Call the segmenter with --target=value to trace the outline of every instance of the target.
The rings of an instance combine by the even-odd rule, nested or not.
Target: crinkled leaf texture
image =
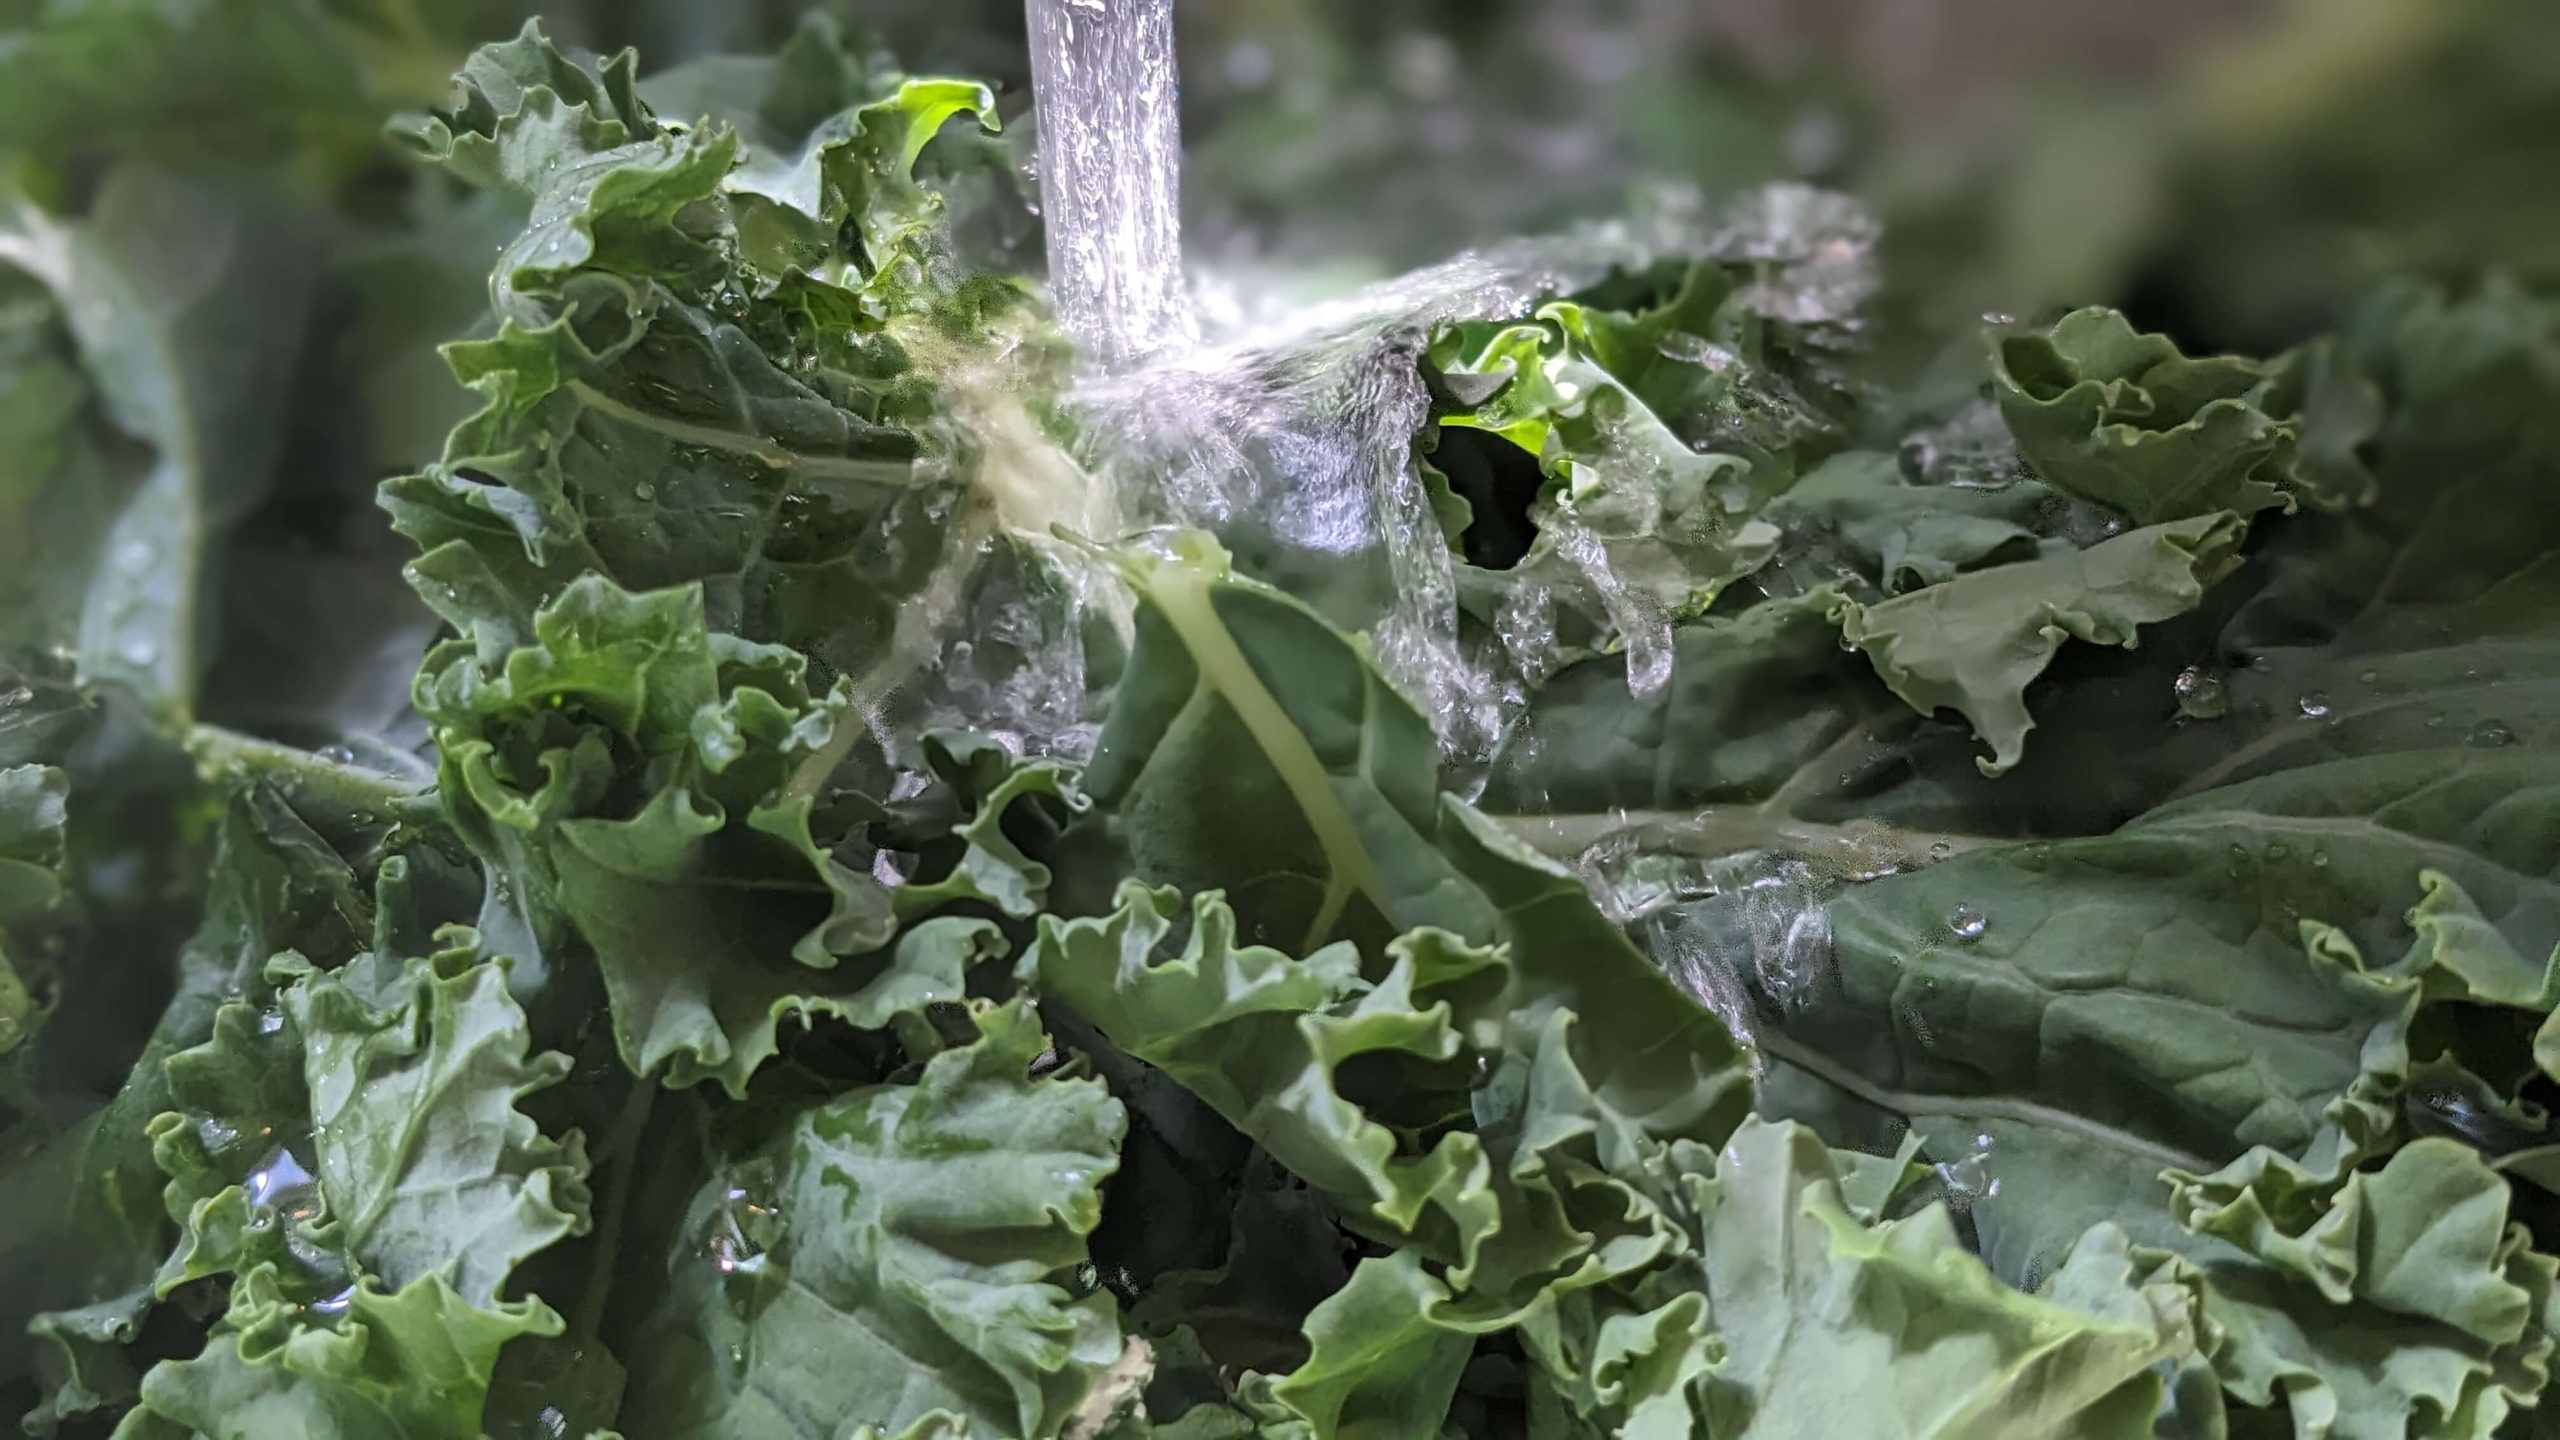
[[[1571,854],[1664,965],[1759,1042],[1759,1107],[1874,1152],[1916,1143],[1994,1274],[2048,1296],[2102,1226],[2136,1291],[2189,1296],[2188,1338],[2171,1344],[2159,1434],[2492,1435],[2543,1425],[2552,1331],[2548,1114],[2560,928],[2549,684],[2560,611],[2550,497],[2560,455],[2547,414],[2560,374],[2549,307],[2493,285],[2458,301],[2414,288],[2382,295],[2344,336],[2264,366],[2220,362],[2223,425],[2268,442],[2197,453],[2188,361],[2129,338],[2149,359],[2080,394],[2147,412],[2067,424],[2005,395],[2016,456],[1964,423],[1830,461],[1769,510],[1791,533],[1769,568],[1773,596],[1682,625],[1670,685],[1644,697],[1600,661],[1570,667],[1531,699],[1486,788],[1506,827]],[[2060,578],[2170,532],[2217,535],[2209,564],[2179,555],[2116,649],[2062,646],[2035,606],[1991,603],[1996,586],[2041,573]],[[2194,513],[2110,538],[2090,523],[2190,479]],[[2240,516],[2258,480],[2315,502],[2297,515],[2258,514],[2241,564]],[[1911,643],[1912,673],[1835,649],[1832,614],[1874,650]],[[1973,743],[2033,722],[2037,746],[1981,766]],[[1965,728],[1903,712],[1898,701],[1961,710]],[[1864,636],[1866,618],[1910,616],[1910,635]],[[2132,336],[2092,315],[2070,330]],[[1971,626],[1923,625],[1943,608]]]
[[[601,974],[625,1063],[678,1087],[713,1078],[735,1093],[776,1050],[782,1020],[827,1014],[869,1029],[964,995],[968,970],[1005,949],[988,913],[1025,918],[1044,902],[1050,867],[1025,855],[1003,826],[1037,805],[1079,806],[1060,766],[1022,762],[953,740],[935,751],[966,810],[937,845],[952,851],[945,873],[891,890],[865,870],[888,812],[857,793],[835,792],[821,808],[817,793],[858,726],[844,686],[812,696],[798,653],[707,631],[698,586],[629,595],[598,576],[584,576],[532,617],[536,644],[511,652],[491,671],[457,643],[431,659],[421,678],[419,706],[439,726],[446,794],[465,836],[499,876],[483,909],[484,943],[502,953],[591,954]],[[614,775],[617,756],[646,756],[643,781]]]
[[[2055,487],[2147,525],[2227,511],[2243,515],[2291,502],[2300,427],[2290,415],[2269,414],[2276,371],[2232,356],[2190,358],[2164,336],[2139,332],[2115,310],[2089,309],[2066,316],[2046,334],[1998,335],[1993,344],[1994,390],[2021,452]]]
[[[2545,1076],[2560,929],[2560,791],[2552,784],[2549,668],[2560,629],[2550,498],[2559,455],[2537,415],[2560,381],[2547,333],[2495,291],[2464,303],[2404,292],[2368,311],[2354,360],[2388,400],[2369,457],[2378,488],[2370,508],[2283,520],[2251,565],[2259,578],[2186,625],[2181,654],[2086,672],[2048,695],[2053,709],[2088,724],[2132,682],[2188,699],[2182,726],[2126,735],[2114,761],[2132,818],[2108,832],[1989,845],[1844,890],[1823,906],[1813,984],[1767,1002],[1768,1098],[1852,1132],[1882,1116],[1906,1120],[1965,1191],[1985,1258],[2014,1284],[2049,1277],[2092,1223],[2122,1226],[2149,1274],[2197,1294],[2199,1352],[2239,1406],[2288,1408],[2302,1434],[2487,1436],[2540,1402],[2553,1350],[2552,1259],[2521,1182],[2546,1119],[2518,1091]],[[1939,791],[1942,818],[1992,802]]]
[[[1339,638],[1320,645],[1292,602],[1220,574],[1213,553],[1138,562],[1143,602],[1129,685],[1159,702],[1113,716],[1094,769],[1097,813],[1126,828],[1154,785],[1218,784],[1237,813],[1272,816],[1332,841],[1237,853],[1229,900],[1127,886],[1107,917],[1047,923],[1022,968],[1043,994],[1203,1100],[1336,1208],[1346,1229],[1386,1247],[1305,1316],[1297,1368],[1246,1382],[1182,1423],[1275,1434],[1429,1433],[1449,1416],[1478,1337],[1510,1331],[1530,1359],[1530,1409],[1566,1434],[1822,1433],[1838,1394],[1907,1396],[1912,1434],[1963,1434],[1996,1419],[2018,1433],[2148,1434],[2164,1393],[2154,1367],[2192,1349],[2190,1292],[2139,1276],[2121,1241],[2093,1240],[2063,1299],[2017,1296],[1964,1250],[1943,1210],[1874,1226],[1900,1164],[1844,1168],[1806,1132],[1755,1126],[1742,1113],[1743,1054],[1715,1018],[1669,989],[1577,883],[1453,801],[1426,817],[1391,808],[1374,772],[1325,759],[1381,753],[1382,735],[1354,745],[1336,733],[1421,727],[1409,707],[1355,683],[1368,664]],[[1364,867],[1387,880],[1345,887],[1386,916],[1447,919],[1373,947],[1325,901],[1325,877]],[[1300,957],[1239,936],[1303,934],[1311,922],[1345,935]],[[1186,726],[1225,723],[1248,738],[1225,749],[1166,742]],[[1152,742],[1143,770],[1118,771],[1116,746]],[[1871,1198],[1855,1209],[1842,1186],[1852,1171]],[[1802,1269],[1770,1272],[1769,1254],[1803,1255]],[[1420,1118],[1454,1108],[1468,1123],[1445,1129]],[[1257,862],[1294,885],[1247,883]],[[1873,1367],[1868,1389],[1841,1386],[1842,1374]],[[1177,848],[1160,865],[1199,863]]]
[[[439,1440],[478,1433],[482,1402],[500,1347],[518,1336],[542,1333],[559,1322],[534,1301],[485,1310],[461,1299],[441,1277],[430,1275],[393,1294],[359,1286],[338,1307],[341,1318],[327,1327],[298,1324],[264,1272],[252,1272],[235,1292],[233,1315],[239,1334],[217,1333],[200,1356],[154,1366],[142,1383],[142,1406],[118,1432],[148,1439],[194,1435],[233,1440],[296,1434],[328,1440]]]
[[[0,767],[0,1056],[23,1044],[49,1006],[52,983],[50,952],[59,945],[57,933],[70,919],[74,903],[62,872],[66,857],[68,781],[57,767],[31,764]]]
[[[934,1057],[915,1082],[857,1089],[802,1114],[768,1152],[711,1181],[687,1213],[687,1229],[704,1237],[702,1251],[680,1258],[659,1311],[665,1364],[639,1363],[639,1393],[623,1424],[634,1437],[983,1434],[1055,1435],[1122,1346],[1110,1297],[1063,1289],[1084,1255],[1125,1125],[1122,1106],[1098,1082],[1028,1076],[1046,1041],[1031,1010],[1019,1005],[981,1012],[974,1042]]]
[[[0,695],[0,1094],[12,1111],[7,1290],[43,1348],[38,1428],[213,1436],[1408,1437],[2463,1437],[2550,1430],[2560,1037],[2555,316],[2513,290],[2386,296],[2342,334],[2268,361],[2190,356],[2105,310],[1995,337],[1987,371],[1895,396],[1861,378],[1873,228],[1845,199],[1785,186],[1721,206],[1684,252],[1428,336],[1260,357],[1239,386],[1358,358],[1291,399],[1389,393],[1354,447],[1418,523],[1394,558],[1447,614],[1383,666],[1323,617],[1377,577],[1313,551],[1241,581],[1209,537],[1151,533],[1116,551],[1058,541],[1076,425],[1028,284],[966,270],[948,217],[1009,184],[979,85],[904,76],[813,19],[773,58],[585,65],[531,28],[470,58],[445,109],[403,126],[424,197],[455,181],[485,194],[390,249],[491,267],[489,324],[443,353],[475,407],[382,501],[420,552],[405,577],[444,627],[411,692],[434,746],[435,786],[199,726],[187,745],[225,795],[148,812],[167,834],[121,849],[125,701],[168,729],[195,710],[194,591],[227,522],[274,470],[305,254],[264,198],[109,160],[0,225],[0,498],[0,643],[62,648],[114,715],[95,746],[45,738],[90,701]],[[174,999],[115,1104],[61,1129],[21,1082],[87,1038],[54,997],[161,969],[84,970],[83,931],[196,863],[212,851]],[[1487,774],[1443,775],[1432,723],[1391,681],[1421,651],[1468,664],[1466,742],[1505,728]],[[311,75],[295,162],[326,178],[369,78]],[[100,155],[189,151],[165,123],[178,87],[101,122]],[[59,123],[41,47],[0,55],[1,111]],[[397,264],[350,273],[359,349],[410,348],[376,310]],[[359,445],[369,467],[448,411],[421,398]]]
[[[166,1200],[182,1234],[157,1283],[162,1295],[207,1276],[231,1276],[229,1305],[199,1358],[152,1369],[142,1386],[142,1411],[213,1434],[254,1434],[263,1426],[312,1426],[312,1433],[440,1435],[477,1416],[498,1346],[511,1336],[556,1333],[560,1318],[538,1299],[503,1299],[512,1272],[533,1255],[588,1226],[581,1137],[546,1138],[516,1106],[524,1096],[559,1083],[568,1061],[557,1054],[528,1061],[526,1018],[507,993],[505,968],[464,944],[421,961],[367,954],[327,971],[288,952],[269,968],[281,988],[268,1011],[231,1003],[216,1013],[212,1041],[168,1058],[172,1111],[152,1124],[156,1158],[171,1177]]]
[[[1873,287],[1867,260],[1872,224],[1844,198],[1781,187],[1740,201],[1731,228],[1704,247],[1712,254],[1673,270],[1644,309],[1619,311],[1592,295],[1550,302],[1522,324],[1453,324],[1433,338],[1428,361],[1436,399],[1430,436],[1450,469],[1432,469],[1433,503],[1460,551],[1493,567],[1471,572],[1469,589],[1515,665],[1535,679],[1577,655],[1623,648],[1640,687],[1656,683],[1670,623],[1697,613],[1774,554],[1781,532],[1760,512],[1808,464],[1839,445],[1840,397],[1828,362]],[[1507,495],[1500,461],[1489,475],[1450,436],[1476,431],[1534,462],[1535,495]],[[1495,557],[1503,511],[1517,505],[1534,528],[1521,555]]]
[[[2192,1297],[2172,1286],[2136,1287],[2120,1234],[2101,1227],[2083,1240],[2040,1296],[2009,1289],[1965,1251],[1944,1208],[1867,1227],[1846,1210],[1830,1153],[1808,1130],[1753,1120],[1719,1154],[1714,1172],[1683,1177],[1697,1211],[1706,1306],[1724,1345],[1704,1369],[1708,1433],[1764,1437],[1868,1433],[1899,1436],[2151,1436],[2162,1396],[2159,1366],[2194,1343]]]
[[[534,1253],[587,1227],[586,1164],[578,1134],[548,1138],[516,1107],[521,1098],[561,1082],[570,1061],[555,1051],[529,1060],[526,1019],[507,992],[505,966],[480,962],[467,947],[404,962],[369,953],[336,972],[306,972],[287,985],[279,1001],[302,1040],[314,1165],[325,1209],[315,1237],[344,1247],[390,1288],[401,1289],[428,1275],[442,1275],[464,1302],[487,1307],[498,1299],[508,1273]]]
[[[2221,512],[2140,529],[2080,550],[1980,570],[1871,605],[1844,599],[1833,609],[1844,641],[1866,652],[1886,685],[1923,713],[1945,707],[1963,714],[1992,752],[1982,763],[1986,773],[1997,774],[2018,762],[2032,722],[2024,691],[2044,671],[2065,639],[2128,646],[2138,643],[2139,627],[2185,614],[2200,602],[2206,588],[2232,568],[2243,527],[2235,515]]]
[[[947,468],[916,463],[947,444],[921,433],[937,420],[936,371],[915,358],[966,350],[1003,304],[1004,287],[960,275],[943,249],[937,197],[909,177],[921,150],[955,114],[984,112],[978,88],[912,81],[825,122],[789,166],[726,125],[666,126],[635,93],[627,55],[592,73],[571,63],[531,26],[519,39],[484,50],[461,74],[456,105],[412,128],[421,150],[470,179],[529,199],[531,222],[500,256],[493,284],[498,332],[448,351],[455,375],[483,397],[483,409],[453,432],[440,463],[384,487],[395,524],[425,550],[411,571],[422,598],[492,660],[527,639],[531,613],[585,571],[637,590],[701,582],[714,628],[792,647],[817,663],[857,676],[879,666],[890,641],[912,669],[915,620],[903,614],[942,558],[955,490]],[[902,677],[884,674],[876,702]]]

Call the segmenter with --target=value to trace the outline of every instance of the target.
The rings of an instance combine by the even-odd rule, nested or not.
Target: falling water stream
[[[1194,333],[1182,262],[1179,210],[1180,138],[1172,0],[1026,0],[1033,79],[1038,108],[1039,176],[1054,305],[1062,325],[1088,357],[1107,369],[1189,342]]]

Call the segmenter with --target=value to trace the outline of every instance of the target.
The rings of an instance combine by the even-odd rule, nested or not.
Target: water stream
[[[1052,299],[1061,324],[1088,357],[1109,369],[1190,340],[1193,328],[1183,271],[1179,213],[1180,136],[1172,0],[1026,0],[1039,140],[1039,178],[1046,229]]]

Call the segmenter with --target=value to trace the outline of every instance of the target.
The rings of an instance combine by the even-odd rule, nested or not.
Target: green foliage
[[[1842,196],[1783,186],[1661,222],[1626,263],[1363,354],[1419,417],[1349,501],[1417,519],[1394,563],[1448,578],[1435,689],[1395,633],[1344,634],[1324,554],[1277,585],[1245,577],[1257,528],[1062,536],[1114,470],[1030,281],[970,229],[1015,192],[988,87],[906,74],[813,17],[759,56],[591,60],[533,24],[462,59],[444,34],[519,22],[505,6],[49,7],[0,45],[0,450],[0,738],[0,1373],[34,1433],[175,1437],[1272,1437],[2463,1437],[2543,1433],[2560,1300],[2560,306],[2512,282],[2383,288],[2336,333],[2268,357],[2197,354],[2104,308],[1967,338],[1916,386],[1869,362],[1947,336],[1882,334],[1872,221]],[[245,93],[268,102],[220,167],[185,120]],[[333,525],[381,476],[406,562]],[[1252,356],[1240,388],[1353,353],[1333,337]],[[381,110],[460,59],[442,106],[374,134]],[[1414,696],[1480,703],[1484,754]]]
[[[625,1423],[635,1435],[841,1434],[849,1424],[889,1435],[931,1433],[936,1425],[1024,1435],[1058,1432],[1121,1348],[1110,1297],[1070,1292],[1124,1129],[1122,1107],[1099,1082],[1028,1075],[1046,1040],[1026,1005],[980,1012],[975,1042],[936,1055],[913,1083],[862,1087],[800,1114],[773,1151],[712,1180],[687,1215],[710,1233],[714,1260],[688,1266],[660,1307],[663,1328],[642,1359],[656,1359]],[[741,1180],[748,1172],[769,1176],[769,1188]]]

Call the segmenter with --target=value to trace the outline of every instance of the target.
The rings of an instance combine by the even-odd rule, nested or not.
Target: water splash
[[[1761,850],[1696,855],[1662,847],[1666,837],[1631,828],[1600,841],[1582,855],[1576,866],[1606,913],[1629,929],[1671,979],[1721,1018],[1736,1036],[1754,1044],[1763,1026],[1818,1005],[1831,982],[1833,939],[1829,914],[1822,902],[1829,866]]]
[[[1821,331],[1838,332],[1839,339],[1862,328],[1862,315],[1878,284],[1875,251],[1881,227],[1860,202],[1847,195],[1804,185],[1778,184],[1743,194],[1726,212],[1722,226],[1708,242],[1709,254],[1753,263],[1761,272],[1744,297],[1756,312],[1815,333],[1810,339],[1822,339]]]
[[[1917,483],[1962,489],[1999,490],[2033,478],[2033,471],[2021,455],[1997,405],[1987,399],[1978,399],[1961,408],[1941,424],[1915,432],[1903,440],[1899,456],[1908,476]]]
[[[1089,355],[1108,368],[1188,341],[1193,324],[1184,287],[1179,216],[1180,144],[1171,0],[1026,0],[1034,90],[1037,97],[1041,210],[1046,227],[1052,300],[1062,325]]]
[[[1085,631],[1100,605],[1105,582],[1093,573],[1090,561],[1071,548],[1017,535],[992,541],[964,590],[926,690],[938,724],[975,729],[1018,755],[1079,758],[1089,755],[1098,730]]]
[[[1545,296],[1573,291],[1668,254],[1712,253],[1749,266],[1753,307],[1802,333],[1816,351],[1853,333],[1873,284],[1873,223],[1851,200],[1802,187],[1772,187],[1725,209],[1710,232],[1692,197],[1665,191],[1635,220],[1472,252],[1343,299],[1250,318],[1241,303],[1225,307],[1229,328],[1204,346],[1183,270],[1179,216],[1178,80],[1169,0],[1026,0],[1041,134],[1038,168],[1056,314],[1093,365],[1069,403],[1082,435],[1076,486],[1045,478],[1040,491],[1077,494],[1076,515],[1052,522],[1098,540],[1162,526],[1214,531],[1246,572],[1308,599],[1338,626],[1368,632],[1383,670],[1425,711],[1460,770],[1488,755],[1550,650],[1557,597],[1523,585],[1475,655],[1461,648],[1456,569],[1413,452],[1430,410],[1420,353],[1434,329],[1456,320],[1514,320]],[[1659,691],[1672,670],[1671,617],[1662,600],[1629,577],[1611,532],[1553,517],[1562,584],[1597,603],[1628,654],[1630,684],[1639,694]],[[1754,429],[1795,429],[1789,397],[1740,385]],[[1739,357],[1698,356],[1721,369]],[[1632,474],[1622,490],[1651,491]]]
[[[1855,388],[1847,361],[1862,348],[1863,316],[1876,288],[1875,223],[1854,200],[1806,187],[1781,185],[1745,194],[1656,237],[1677,244],[1679,255],[1714,259],[1747,277],[1734,303],[1784,332],[1801,373],[1787,374],[1696,335],[1674,332],[1659,347],[1665,359],[1715,375],[1714,398],[1662,416],[1641,409],[1604,418],[1573,454],[1575,503],[1554,505],[1538,519],[1541,541],[1558,564],[1515,573],[1494,624],[1512,664],[1530,686],[1587,653],[1592,638],[1624,654],[1630,691],[1640,696],[1659,693],[1672,676],[1674,611],[1697,602],[1696,554],[1666,564],[1666,536],[1692,546],[1707,534],[1719,536],[1737,575],[1767,561],[1781,535],[1757,516],[1748,455],[1784,453],[1831,430],[1824,397]],[[1601,637],[1569,638],[1570,616],[1595,612],[1606,618]],[[1702,491],[1701,503],[1675,514],[1670,497]]]
[[[1368,631],[1385,672],[1430,716],[1446,747],[1459,757],[1486,752],[1518,696],[1494,664],[1460,653],[1454,559],[1430,506],[1413,448],[1431,404],[1419,359],[1431,332],[1458,319],[1517,319],[1545,296],[1590,285],[1616,268],[1638,266],[1669,249],[1676,220],[1665,215],[1471,252],[1333,301],[1306,305],[1281,318],[1246,322],[1192,350],[1162,353],[1143,365],[1088,380],[1070,400],[1085,429],[1086,463],[1110,498],[1109,510],[1134,527],[1198,527],[1216,532],[1248,574],[1285,584],[1341,626]]]

